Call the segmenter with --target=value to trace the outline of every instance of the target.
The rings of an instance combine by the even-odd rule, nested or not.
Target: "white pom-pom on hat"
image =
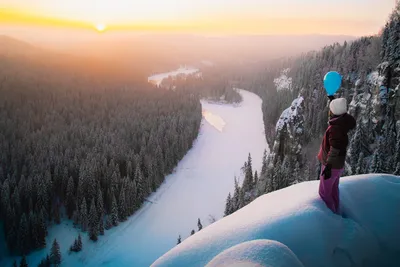
[[[347,111],[347,100],[344,98],[340,98],[332,100],[329,107],[330,107],[330,111],[335,115],[339,116],[345,114]]]

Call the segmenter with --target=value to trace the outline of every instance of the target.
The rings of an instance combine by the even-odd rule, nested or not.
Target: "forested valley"
[[[65,219],[71,219],[76,226],[89,233],[89,237],[94,241],[104,234],[104,230],[116,226],[138,210],[149,194],[155,191],[191,147],[198,134],[201,118],[201,108],[198,95],[184,90],[175,91],[152,87],[146,83],[146,77],[136,73],[117,76],[114,66],[97,68],[93,65],[80,64],[79,59],[75,62],[66,56],[45,54],[40,52],[29,52],[31,48],[23,44],[18,53],[7,52],[0,55],[0,193],[0,216],[9,251],[20,256],[36,249],[45,247],[48,227]]]

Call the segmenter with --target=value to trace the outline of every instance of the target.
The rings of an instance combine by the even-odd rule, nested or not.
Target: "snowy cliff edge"
[[[189,238],[158,259],[152,266],[240,266],[309,267],[324,266],[328,267],[361,266],[366,267],[373,266],[390,267],[398,266],[400,259],[400,177],[381,174],[371,174],[341,178],[340,193],[342,215],[335,215],[328,209],[318,195],[318,181],[305,182],[261,196],[247,206],[209,226]]]

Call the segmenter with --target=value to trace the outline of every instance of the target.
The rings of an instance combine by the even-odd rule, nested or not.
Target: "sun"
[[[106,29],[107,28],[105,24],[101,23],[99,23],[95,25],[96,30],[99,32],[104,32]]]

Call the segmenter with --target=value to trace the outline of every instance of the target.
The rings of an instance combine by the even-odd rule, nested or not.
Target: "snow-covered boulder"
[[[332,213],[318,195],[318,181],[304,182],[260,197],[245,207],[198,232],[157,260],[152,266],[218,266],[266,266],[343,267],[351,266],[374,267],[394,267],[400,264],[400,176],[370,174],[341,178],[340,190],[342,216]],[[265,240],[256,242],[248,241]],[[253,247],[255,253],[251,253]],[[275,243],[267,240],[280,242]]]
[[[285,267],[304,267],[295,254],[286,246],[279,242],[270,240],[264,240],[260,239],[246,242],[235,246],[217,255],[206,267],[229,267],[233,266],[238,267],[258,267],[262,266]]]

